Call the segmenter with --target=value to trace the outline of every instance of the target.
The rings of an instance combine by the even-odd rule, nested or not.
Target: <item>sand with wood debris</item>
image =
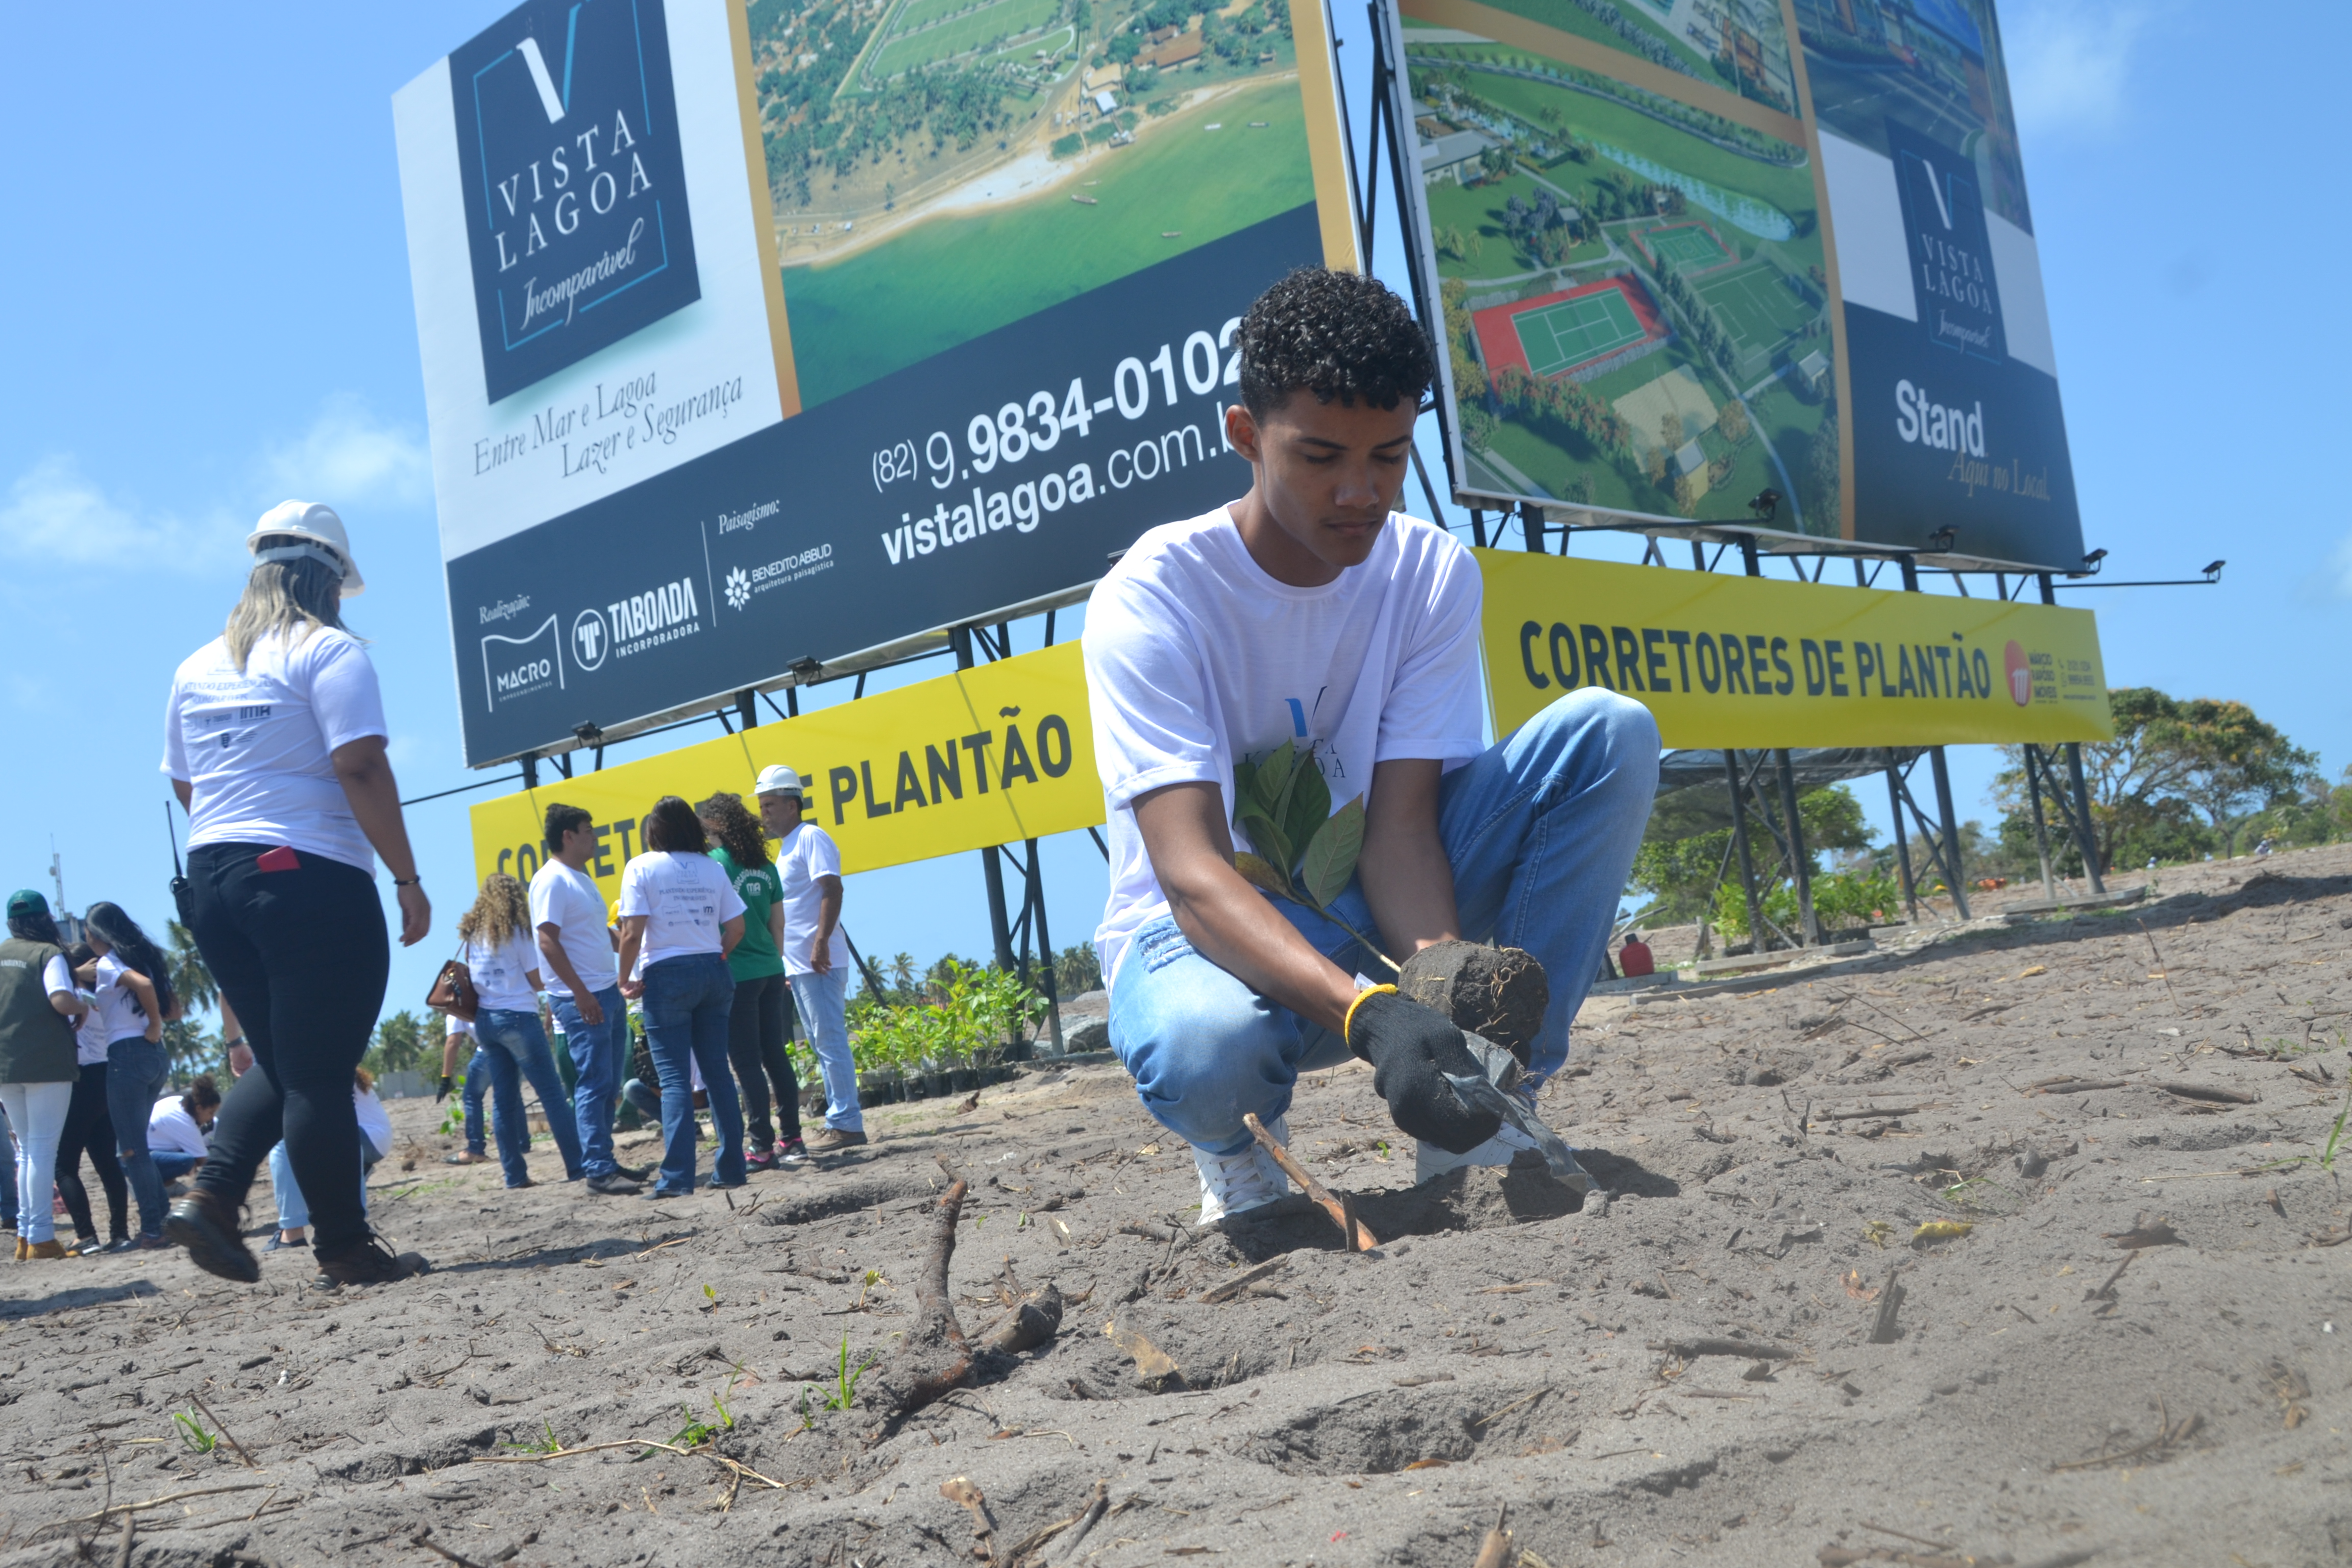
[[[1672,1001],[1595,999],[1545,1106],[1608,1189],[1578,1213],[1538,1173],[1480,1173],[1421,1192],[1361,1069],[1318,1077],[1290,1112],[1296,1146],[1384,1243],[1360,1257],[1312,1209],[1222,1234],[1192,1229],[1193,1169],[1109,1065],[1037,1073],[985,1093],[978,1109],[890,1107],[872,1148],[737,1192],[664,1204],[590,1199],[563,1184],[542,1138],[533,1190],[504,1193],[492,1168],[446,1171],[428,1104],[394,1109],[419,1163],[379,1166],[379,1224],[439,1265],[425,1280],[336,1296],[310,1289],[306,1254],[269,1256],[261,1287],[230,1288],[169,1254],[28,1265],[0,1272],[0,1435],[7,1462],[0,1563],[546,1564],[1233,1563],[1471,1564],[1501,1510],[1528,1564],[1956,1562],[2316,1564],[2352,1561],[2352,1246],[2341,1172],[2318,1168],[2352,1066],[2352,852],[2328,849],[2171,872],[2140,909],[1956,931],[1915,951]],[[903,1421],[886,1408],[941,1187],[942,1156],[971,1182],[950,1273],[956,1314],[975,1338],[1049,1280],[1069,1301],[1057,1338],[1019,1356],[982,1355],[971,1384]],[[236,1439],[199,1456],[174,1436],[175,1410]],[[844,1346],[852,1363],[882,1358],[838,1410]],[[1099,1480],[1103,1516],[1070,1546]]]

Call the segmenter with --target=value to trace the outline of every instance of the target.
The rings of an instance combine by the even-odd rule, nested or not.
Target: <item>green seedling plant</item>
[[[853,1408],[857,1383],[865,1372],[877,1363],[870,1354],[855,1368],[851,1368],[848,1338],[845,1333],[842,1342],[836,1386],[825,1394],[824,1404],[827,1410],[846,1411]]]
[[[670,1447],[696,1448],[714,1441],[722,1432],[734,1427],[732,1416],[717,1394],[712,1394],[711,1403],[720,1418],[720,1425],[713,1426],[698,1416],[689,1406],[681,1404],[681,1411],[687,1423],[669,1441]]]
[[[543,1418],[544,1439],[520,1443],[509,1443],[502,1446],[521,1453],[551,1455],[563,1452],[562,1444],[552,1430],[551,1420]]]
[[[1331,908],[1353,878],[1362,847],[1366,817],[1361,794],[1336,811],[1331,810],[1329,788],[1310,753],[1302,754],[1290,740],[1257,763],[1236,763],[1234,825],[1253,846],[1253,852],[1236,852],[1233,864],[1244,879],[1265,892],[1316,910],[1345,931],[1393,972],[1399,965]]]
[[[452,1136],[461,1131],[463,1127],[464,1091],[467,1080],[465,1074],[459,1073],[452,1077],[452,1096],[438,1130],[440,1136]]]
[[[178,1437],[190,1453],[200,1456],[209,1455],[216,1451],[222,1442],[219,1435],[207,1430],[194,1411],[173,1413],[172,1417]]]

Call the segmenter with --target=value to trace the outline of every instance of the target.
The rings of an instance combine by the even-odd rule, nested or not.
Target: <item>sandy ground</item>
[[[543,1139],[531,1191],[440,1165],[428,1103],[398,1108],[418,1163],[380,1166],[379,1223],[438,1265],[427,1279],[364,1291],[316,1292],[304,1254],[268,1257],[262,1286],[229,1287],[168,1254],[20,1266],[0,1274],[0,1439],[7,1452],[0,1563],[1055,1563],[1099,1479],[1110,1510],[1068,1560],[1110,1567],[1200,1554],[1255,1563],[1470,1565],[1502,1508],[1528,1565],[1888,1562],[2301,1565],[2352,1561],[2352,1247],[2342,1176],[2316,1165],[2352,1074],[2352,851],[2330,849],[2170,873],[2143,910],[1957,932],[1857,969],[1658,1005],[1594,1001],[1546,1106],[1607,1187],[1579,1213],[1538,1173],[1480,1173],[1421,1190],[1362,1069],[1317,1077],[1291,1112],[1295,1145],[1386,1243],[1356,1257],[1318,1212],[1198,1232],[1192,1162],[1142,1114],[1116,1067],[1067,1068],[986,1091],[978,1109],[892,1107],[872,1148],[733,1194],[666,1204],[593,1199],[561,1183]],[[992,1323],[998,1284],[1055,1282],[1073,1302],[1046,1348],[985,1361],[973,1384],[892,1429],[878,1371],[837,1411],[840,1359],[898,1354],[944,1155],[972,1179],[950,1277],[966,1329]],[[191,1454],[171,1420],[197,1403],[244,1450]],[[694,1420],[719,1426],[715,1395],[733,1418],[709,1451],[647,1451]],[[1689,1353],[1702,1337],[1770,1347],[1773,1357]],[[1891,1276],[1902,1297],[1886,1342],[1873,1342]],[[1145,1383],[1139,1334],[1179,1369]],[[1279,1259],[1255,1285],[1212,1299],[1246,1267]],[[1922,1224],[1969,1223],[1964,1237],[1914,1242]],[[963,1477],[991,1532],[941,1486]],[[2244,1101],[2182,1098],[2168,1083],[2230,1090]]]

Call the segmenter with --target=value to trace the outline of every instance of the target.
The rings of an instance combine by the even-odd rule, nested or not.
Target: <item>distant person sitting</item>
[[[206,1074],[195,1077],[186,1093],[158,1098],[153,1106],[149,1120],[148,1146],[159,1176],[167,1184],[185,1176],[202,1164],[210,1152],[205,1136],[213,1125],[222,1099],[214,1079]]]
[[[1641,940],[1638,933],[1628,932],[1619,952],[1619,969],[1622,977],[1629,978],[1653,975],[1655,972],[1654,954],[1650,947]]]

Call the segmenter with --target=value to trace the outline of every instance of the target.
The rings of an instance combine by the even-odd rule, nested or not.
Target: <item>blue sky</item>
[[[73,907],[110,897],[156,926],[169,910],[160,755],[162,706],[175,663],[215,633],[243,579],[242,535],[263,509],[291,494],[342,509],[371,589],[350,607],[382,673],[404,794],[468,783],[461,766],[389,102],[394,89],[499,13],[499,4],[415,0],[401,6],[52,6],[20,9],[0,69],[0,120],[17,196],[0,264],[0,614],[16,628],[0,692],[16,743],[0,776],[0,883],[45,887],[53,839]],[[2352,760],[2352,703],[2339,677],[2352,538],[2329,452],[2342,449],[2351,329],[2332,279],[2347,235],[2333,160],[2352,10],[2315,2],[2271,6],[2259,27],[2210,5],[2010,0],[2002,15],[2087,534],[2116,577],[2176,577],[2226,556],[2222,587],[2074,595],[2098,611],[2110,681],[2248,700],[2338,772]],[[986,951],[981,870],[971,855],[851,879],[846,922],[867,952]],[[409,814],[444,932],[471,892],[464,796]],[[1066,944],[1090,933],[1105,891],[1099,859],[1083,834],[1045,847],[1054,935]],[[418,1003],[445,952],[441,936],[396,960],[387,1010]],[[1369,52],[1360,7],[1339,5],[1353,109],[1367,110]],[[1952,752],[1963,813],[1986,816],[1990,751]],[[1384,195],[1381,271],[1400,283],[1391,198]],[[1581,538],[1579,552],[1631,560],[1639,546]]]

